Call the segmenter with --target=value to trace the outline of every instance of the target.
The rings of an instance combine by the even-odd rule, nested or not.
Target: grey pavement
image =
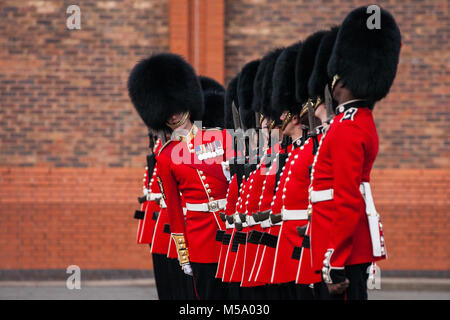
[[[81,289],[68,290],[64,281],[18,282],[14,282],[0,281],[0,300],[104,300],[157,300],[156,288],[153,279],[138,279],[139,280],[93,281],[89,281],[81,282]],[[408,291],[404,283],[400,282],[400,286],[393,286],[392,283],[382,290],[369,290],[369,300],[450,300],[450,291],[445,286],[437,287],[437,290],[430,290],[429,287],[422,287],[427,290],[418,290],[413,288]]]

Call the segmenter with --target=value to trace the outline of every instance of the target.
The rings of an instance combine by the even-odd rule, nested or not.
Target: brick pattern
[[[450,171],[430,169],[425,170],[411,169],[377,169],[372,172],[371,185],[377,210],[381,216],[387,245],[388,259],[380,263],[381,270],[450,270],[450,252],[446,246],[450,239],[450,235],[448,231],[450,227],[450,221],[448,217],[450,204],[450,199],[447,195],[447,191],[450,184]]]
[[[85,168],[76,169],[68,168],[47,169],[39,168],[1,168],[0,176],[0,269],[64,269],[73,263],[84,269],[152,269],[148,245],[135,245],[137,222],[131,217],[138,206],[136,198],[141,189],[142,169],[111,168],[107,169]],[[450,270],[450,256],[446,245],[450,240],[448,231],[450,227],[448,217],[449,199],[446,195],[450,174],[449,170],[406,170],[378,169],[373,171],[372,184],[376,206],[382,217],[388,252],[388,260],[380,263],[382,270],[424,270],[441,271]]]
[[[15,272],[19,270],[63,270],[72,263],[89,270],[146,270],[152,268],[148,246],[135,244],[137,222],[132,217],[141,188],[142,169],[147,147],[146,129],[134,111],[126,93],[126,82],[129,71],[138,60],[152,53],[169,50],[190,52],[192,43],[192,17],[188,13],[194,1],[168,0],[122,0],[100,1],[86,0],[81,2],[81,30],[69,31],[66,27],[68,1],[21,1],[5,0],[0,2],[0,190],[0,269]],[[388,248],[389,259],[381,264],[382,270],[423,270],[443,272],[450,270],[449,253],[445,246],[449,241],[448,199],[449,171],[448,126],[450,115],[447,105],[450,93],[447,63],[450,46],[449,6],[446,0],[427,2],[417,0],[399,1],[390,0],[378,2],[394,13],[403,34],[403,45],[397,79],[388,98],[378,104],[375,113],[380,140],[380,151],[373,174],[373,188],[378,211],[382,214]],[[202,13],[200,27],[202,33],[199,72],[227,83],[246,62],[260,57],[270,49],[302,39],[314,31],[340,23],[350,9],[367,3],[362,1],[250,0],[214,1],[198,0]]]
[[[401,30],[403,43],[397,77],[388,97],[377,104],[375,111],[376,122],[380,138],[380,152],[375,165],[378,168],[450,168],[450,152],[448,146],[449,139],[448,126],[450,119],[448,104],[450,97],[450,87],[448,63],[450,48],[450,36],[449,5],[447,0],[425,1],[415,0],[401,1],[388,0],[376,3],[392,12]],[[225,52],[226,84],[242,68],[245,63],[260,57],[273,48],[286,46],[300,40],[304,40],[308,35],[316,31],[340,24],[349,11],[359,6],[368,5],[367,1],[359,0],[348,1],[328,0],[309,1],[305,0],[235,0],[226,2]]]
[[[169,42],[168,31],[168,0],[83,1],[79,3],[81,11],[81,30],[67,30],[66,25],[66,8],[73,3],[66,1],[19,1],[7,0],[0,2],[0,97],[2,104],[0,111],[0,165],[68,167],[139,167],[146,152],[147,140],[145,127],[129,101],[126,85],[129,72],[136,62],[152,53],[168,50]]]
[[[142,189],[142,179],[143,169],[125,169],[121,168],[107,169],[88,168],[84,169],[64,168],[53,169],[35,168],[0,169],[0,269],[64,269],[73,264],[78,265],[82,269],[152,269],[149,245],[136,245],[137,220],[133,219],[134,210],[139,208],[137,198]]]

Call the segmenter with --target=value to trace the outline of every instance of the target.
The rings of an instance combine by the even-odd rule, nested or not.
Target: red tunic
[[[256,190],[254,202],[256,202],[255,211],[261,212],[270,209],[271,205],[271,201],[273,198],[273,193],[275,182],[276,165],[272,165],[277,161],[268,162],[266,156],[261,160],[261,165],[259,169],[259,173],[261,181],[261,188]],[[258,283],[258,284],[267,283],[266,281],[257,281],[256,279],[264,252],[266,246],[260,243],[261,237],[255,253],[255,257],[253,261],[248,279],[249,282]],[[266,233],[269,233],[270,225],[263,227],[264,224],[268,222],[268,219],[264,222],[260,222],[259,227],[261,228],[262,236]],[[267,155],[272,155],[272,150],[270,147],[267,151]],[[275,146],[275,150],[279,150],[279,143]],[[248,262],[251,261],[249,256]]]
[[[200,161],[196,153],[196,148],[215,141],[220,141],[224,145],[224,132],[217,130],[200,130],[194,126],[191,132],[196,131],[192,135],[177,141],[169,141],[161,150],[158,157],[160,163],[159,176],[162,186],[162,192],[166,200],[171,232],[173,234],[184,234],[187,243],[190,261],[198,263],[218,263],[220,245],[215,239],[217,230],[226,228],[219,216],[219,211],[211,212],[192,211],[188,208],[185,219],[182,208],[182,196],[187,204],[202,204],[225,198],[228,185],[227,181],[223,173],[221,163],[224,157],[220,156]]]
[[[227,249],[227,254],[225,260],[223,275],[223,282],[237,282],[241,280],[236,278],[236,275],[234,279],[232,278],[235,267],[236,260],[238,251],[240,246],[242,245],[238,245],[237,250],[233,246],[233,241],[236,241],[235,236],[237,231],[235,227],[232,231],[231,239]],[[244,176],[238,190],[240,190],[233,215],[235,215],[235,219],[239,219],[236,216],[237,212],[242,211],[243,201],[243,195],[245,192],[244,184],[245,185],[247,184]]]
[[[170,239],[170,233],[163,231],[169,227],[169,221],[166,208],[161,208],[157,221],[156,220],[155,230],[152,241],[151,252],[156,254],[160,254],[167,255]]]
[[[298,146],[299,140],[293,142],[294,147],[290,153],[283,170],[279,185],[277,186],[273,209],[273,214],[280,214],[284,210],[301,210],[306,212],[308,204],[308,188],[310,183],[309,168],[313,161],[312,148],[313,144],[311,139],[307,140],[303,146]],[[307,224],[308,220],[304,219],[302,220],[289,220],[283,221],[278,235],[278,239],[271,276],[271,283],[283,283],[295,281],[297,273],[298,265],[299,261],[293,258],[294,248],[301,248],[303,240],[297,233],[297,227],[301,227]]]
[[[139,220],[137,235],[137,244],[148,244],[152,243],[153,235],[156,223],[156,215],[154,215],[154,212],[159,212],[160,208],[158,202],[154,200],[147,200],[141,205],[141,210],[145,212],[144,219]],[[157,167],[155,163],[155,166],[152,171],[153,172],[148,172],[148,168],[146,168],[146,173],[143,180],[144,182],[144,187],[146,190],[148,185],[149,186],[147,199],[150,199],[151,194],[157,195],[160,194],[159,188],[156,177]],[[161,141],[162,140],[158,139],[154,147],[153,152],[157,153],[161,147]]]
[[[248,227],[248,235],[246,246],[245,256],[241,282],[241,286],[244,287],[263,285],[264,283],[251,281],[250,276],[258,250],[259,245],[258,241],[263,231],[259,223]],[[266,176],[260,173],[265,169],[265,165],[260,163],[252,176],[252,179],[251,183],[249,187],[249,193],[248,202],[246,210],[246,214],[250,217],[258,211],[260,198],[262,192],[263,184]]]
[[[359,188],[362,182],[370,182],[370,172],[378,151],[378,137],[371,110],[367,108],[351,108],[343,113],[336,115],[327,132],[322,139],[313,165],[311,186],[314,191],[333,189],[333,200],[312,203],[311,244],[313,269],[318,273],[322,269],[325,252],[329,249],[333,250],[330,261],[330,266],[334,268],[342,268],[347,265],[359,264],[380,260],[372,255],[372,247],[365,207],[365,203]]]
[[[238,244],[238,251],[237,251],[234,265],[231,277],[231,282],[241,282],[242,278],[244,265],[246,250],[246,241],[248,234],[249,229],[246,225],[246,222],[243,222],[243,228],[239,234],[241,238],[245,243]],[[253,172],[249,174],[249,176],[245,181],[241,192],[240,199],[240,204],[237,209],[237,214],[241,214],[245,214],[247,210],[248,200],[250,196],[250,188],[254,181],[253,177],[254,173]],[[239,215],[235,217],[240,221]]]
[[[224,238],[222,240],[219,259],[218,266],[216,274],[216,278],[223,278],[223,273],[228,252],[228,250],[234,228],[226,222],[226,225],[231,227],[226,227],[225,232]],[[226,193],[227,203],[225,209],[225,215],[228,217],[233,216],[236,210],[236,203],[238,200],[238,191],[237,178],[236,173],[232,178],[228,188],[227,195]]]
[[[320,273],[316,273],[312,268],[311,261],[311,255],[310,242],[306,246],[302,245],[300,256],[300,260],[298,264],[296,279],[296,284],[310,284],[317,283],[321,281],[321,277]],[[308,224],[305,236],[310,238],[310,222]]]
[[[261,260],[259,264],[255,278],[255,281],[267,283],[270,283],[271,279],[272,269],[274,261],[276,248],[276,242],[273,246],[265,245],[262,252]],[[279,160],[275,160],[271,167],[265,181],[264,189],[261,198],[260,211],[262,212],[267,210],[272,209],[273,205],[274,196],[276,185],[276,172],[282,168],[278,168],[279,164]],[[271,225],[268,232],[272,237],[278,237],[280,229],[280,225]],[[288,153],[292,147],[288,146]]]

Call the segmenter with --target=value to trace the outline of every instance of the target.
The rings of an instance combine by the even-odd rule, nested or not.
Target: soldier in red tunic
[[[305,226],[308,220],[307,212],[309,177],[309,167],[313,162],[311,138],[307,140],[307,130],[308,118],[306,100],[302,95],[301,101],[296,100],[296,63],[307,65],[314,61],[314,47],[319,40],[323,33],[317,33],[306,40],[304,44],[298,43],[290,46],[281,54],[276,63],[273,81],[272,105],[277,111],[277,115],[281,114],[283,135],[290,137],[293,141],[289,151],[287,160],[281,169],[280,179],[277,183],[275,196],[273,201],[271,219],[273,224],[281,223],[270,280],[272,284],[280,284],[283,291],[283,297],[287,299],[312,299],[312,290],[307,286],[303,285],[299,287],[298,294],[295,283],[299,261],[295,259],[298,253],[293,249],[300,248],[304,239],[298,237],[297,228]],[[302,85],[307,86],[307,79],[301,78]],[[307,52],[301,55],[299,51]],[[300,55],[300,61],[296,58]]]
[[[158,156],[158,179],[163,199],[167,206],[171,235],[177,247],[179,261],[185,273],[193,275],[197,293],[200,299],[224,299],[224,286],[215,276],[220,249],[220,244],[215,241],[217,229],[225,229],[225,225],[219,216],[219,211],[223,210],[226,202],[225,196],[228,184],[222,168],[222,163],[226,158],[228,140],[220,129],[205,130],[196,126],[193,121],[202,119],[204,108],[204,103],[199,81],[192,67],[179,56],[172,54],[158,54],[140,62],[133,70],[130,77],[130,96],[136,108],[147,125],[155,130],[173,130],[171,138],[160,150]],[[186,206],[186,218],[182,208],[183,199]]]
[[[308,158],[308,167],[300,170],[294,167],[295,176],[305,174],[307,178],[305,180],[308,184],[306,187],[306,203],[310,208],[308,190],[310,179],[310,170],[313,158],[317,151],[318,144],[328,120],[330,120],[334,113],[327,114],[324,102],[324,90],[329,80],[327,72],[327,64],[338,32],[338,28],[334,27],[321,38],[320,44],[314,57],[311,55],[302,58],[309,61],[307,65],[314,65],[310,77],[307,72],[302,73],[309,77],[298,77],[297,89],[302,89],[299,95],[307,98],[306,93],[308,93],[310,104],[308,110],[311,119],[315,117],[320,120],[321,125],[314,130],[310,130],[311,133],[308,141],[310,141],[308,153],[304,156]],[[328,290],[325,285],[325,293],[323,283],[320,274],[313,272],[311,265],[310,244],[310,229],[308,224],[307,228],[300,232],[303,239],[302,244],[300,248],[296,248],[299,261],[296,283],[302,288],[301,292],[304,292],[304,285],[312,285],[314,290],[314,299],[320,299],[328,296]]]
[[[160,209],[159,202],[158,202],[160,194],[158,185],[156,179],[152,179],[155,174],[156,176],[156,160],[155,153],[161,146],[161,140],[158,138],[156,142],[153,146],[153,140],[151,143],[151,149],[152,153],[147,155],[147,165],[145,168],[145,172],[143,180],[143,196],[137,198],[140,204],[141,202],[141,210],[136,210],[134,217],[139,220],[137,235],[137,244],[149,244],[151,245],[156,222]],[[152,141],[153,139],[153,134],[149,134]]]
[[[255,129],[259,126],[259,118],[252,108],[253,83],[260,61],[256,60],[248,63],[244,66],[239,75],[237,91],[239,103],[239,115],[241,128],[245,134],[240,139],[244,141],[245,157],[244,174],[242,178],[243,182],[235,215],[235,229],[231,251],[236,251],[236,255],[231,276],[231,281],[239,283],[240,287],[240,294],[242,299],[252,299],[261,298],[261,289],[253,288],[259,284],[243,281],[243,277],[246,258],[248,250],[247,243],[248,234],[256,224],[251,215],[248,211],[249,199],[253,192],[254,177],[259,158],[258,151],[258,133]]]
[[[236,256],[236,251],[232,250],[232,243],[235,232],[235,215],[243,182],[242,177],[244,173],[243,169],[244,161],[241,154],[236,153],[234,158],[230,159],[228,165],[230,170],[229,175],[230,183],[226,194],[225,219],[226,229],[222,236],[222,242],[219,262],[216,277],[220,277],[227,288],[227,298],[235,300],[241,298],[239,283],[235,282],[230,282]],[[237,98],[237,87],[239,74],[230,81],[226,91],[224,111],[226,128],[235,130],[240,127],[239,112],[239,102]],[[233,137],[235,147],[238,142],[237,137]]]
[[[152,257],[154,274],[158,296],[160,300],[170,300],[174,299],[174,292],[171,283],[174,276],[169,270],[170,263],[166,256],[169,245],[170,236],[164,232],[165,226],[167,229],[165,218],[167,217],[164,212],[161,214],[163,204],[161,202],[161,195],[156,177],[157,171],[156,154],[162,146],[161,139],[158,139],[152,149],[152,153],[147,156],[147,162],[146,173],[143,178],[144,186],[144,197],[139,198],[140,202],[144,201],[142,205],[142,209],[135,212],[135,218],[139,219],[137,242],[140,244],[149,244]],[[152,140],[154,135],[150,134]]]
[[[310,199],[312,206],[311,239],[312,264],[314,271],[321,272],[331,294],[335,297],[351,299],[367,299],[367,270],[372,262],[385,258],[386,253],[378,215],[374,206],[369,184],[370,172],[378,151],[378,137],[372,113],[374,104],[386,96],[394,80],[397,68],[401,43],[400,31],[393,17],[385,9],[380,9],[381,28],[370,28],[367,22],[370,16],[365,6],[352,11],[345,19],[339,30],[328,66],[328,75],[333,78],[330,89],[335,103],[335,117],[321,140],[313,165],[311,178]]]
[[[258,222],[261,222],[262,233],[259,243],[258,251],[251,274],[252,280],[261,283],[270,284],[270,275],[274,257],[278,233],[279,229],[279,225],[271,225],[269,216],[275,191],[276,182],[279,178],[280,171],[282,166],[282,161],[279,154],[280,145],[273,142],[272,138],[280,139],[280,136],[276,137],[273,135],[280,132],[279,128],[280,122],[279,117],[274,117],[273,110],[271,105],[272,81],[275,64],[278,58],[283,51],[283,47],[272,51],[263,58],[255,80],[254,95],[256,97],[260,95],[260,100],[255,102],[260,105],[260,109],[262,114],[267,116],[269,123],[270,134],[269,145],[274,145],[274,148],[270,149],[270,157],[265,157],[265,170],[261,172],[265,176],[259,198],[258,207]],[[277,299],[281,297],[278,286],[266,285],[266,292],[267,296],[272,299]],[[284,154],[287,150],[281,150],[280,153]],[[262,81],[260,74],[263,73]]]

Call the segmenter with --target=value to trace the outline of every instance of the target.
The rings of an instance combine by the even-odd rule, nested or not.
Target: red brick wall
[[[450,242],[450,222],[449,217],[450,199],[447,195],[450,179],[449,170],[429,169],[375,169],[372,173],[371,185],[373,190],[376,207],[381,216],[387,245],[388,259],[380,263],[382,270],[450,270],[450,252],[446,244]]]
[[[0,269],[64,269],[73,264],[83,269],[143,269],[152,268],[149,245],[136,245],[137,220],[133,219],[134,210],[138,208],[137,199],[138,191],[142,189],[142,181],[143,169],[112,168],[108,169],[94,168],[12,168],[0,170]]]
[[[66,30],[66,1],[19,1],[5,0],[0,3],[0,218],[0,269],[54,269],[76,264],[85,269],[149,269],[151,264],[148,246],[135,245],[137,223],[131,215],[138,206],[136,198],[141,191],[141,181],[147,148],[146,130],[130,104],[126,90],[128,72],[137,61],[153,52],[170,50],[184,54],[192,63],[192,16],[188,16],[194,1],[161,0],[81,1],[80,5],[82,16],[80,31]],[[376,204],[384,223],[389,259],[381,264],[383,270],[450,270],[448,253],[449,201],[446,192],[449,186],[448,124],[449,76],[446,60],[449,49],[448,1],[380,1],[395,14],[403,34],[403,44],[398,75],[389,97],[377,105],[375,114],[380,140],[380,151],[373,174],[373,186]],[[248,61],[262,56],[267,50],[303,39],[313,31],[339,23],[348,11],[364,2],[358,1],[299,1],[241,0],[213,1],[200,0],[200,43],[199,72],[227,82]]]
[[[147,131],[129,101],[126,85],[129,72],[136,62],[154,52],[167,51],[169,43],[168,30],[168,0],[84,1],[79,3],[81,11],[81,30],[67,30],[66,25],[66,8],[72,3],[61,1],[8,1],[0,1],[0,147],[0,165],[68,167],[140,167],[147,148]]]
[[[380,139],[380,152],[375,164],[377,168],[450,168],[450,152],[448,146],[450,113],[448,107],[450,96],[450,86],[447,54],[450,50],[449,5],[447,0],[425,1],[392,1],[377,1],[376,3],[391,11],[400,27],[403,43],[397,77],[388,97],[377,104],[375,111],[375,116]],[[260,57],[273,48],[285,46],[304,39],[313,32],[340,24],[351,9],[370,3],[366,1],[316,0],[277,1],[265,0],[235,0],[226,2],[226,22],[225,47],[226,83],[248,62]]]
[[[111,168],[107,169],[93,168],[14,168],[8,169],[2,168],[0,174],[0,269],[63,269],[72,264],[78,265],[83,269],[146,269],[152,267],[148,245],[136,245],[137,222],[131,216],[137,207],[136,196],[141,188],[142,169]],[[372,174],[372,184],[376,206],[382,216],[389,258],[380,264],[383,270],[449,270],[449,251],[446,245],[450,240],[448,231],[450,227],[448,216],[449,199],[446,195],[450,179],[447,170],[416,170],[377,169]]]

